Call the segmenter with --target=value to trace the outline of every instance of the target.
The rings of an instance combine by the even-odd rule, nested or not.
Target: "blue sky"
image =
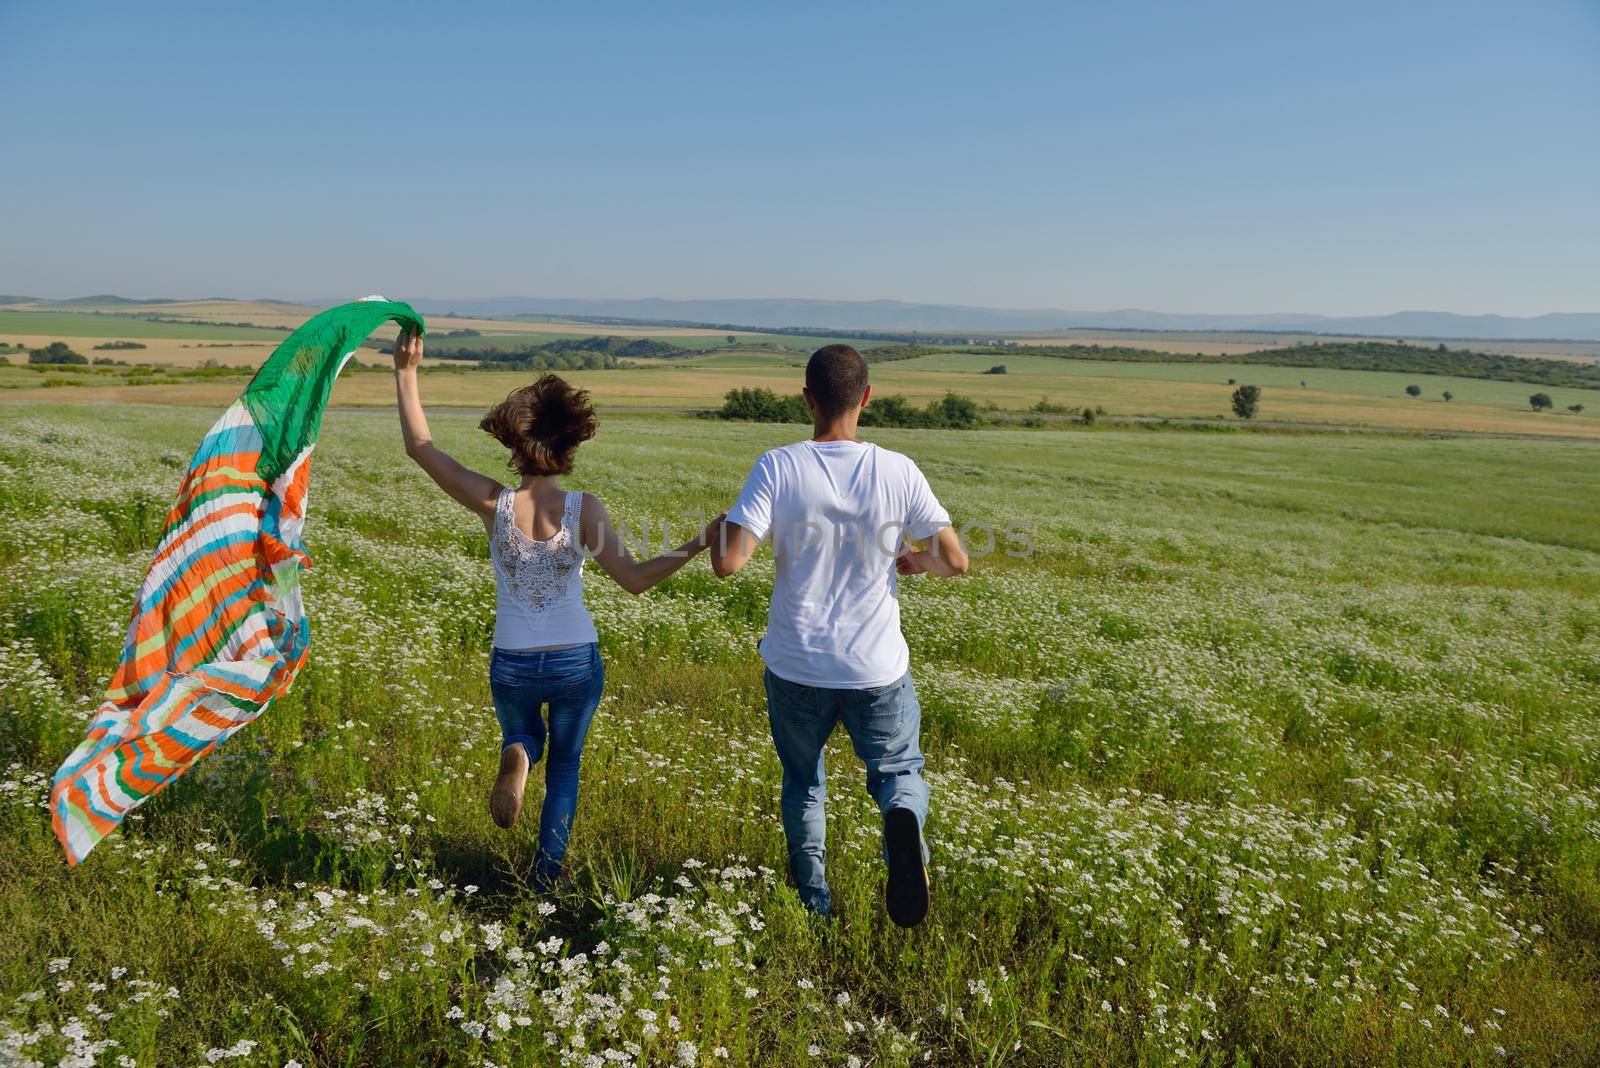
[[[1002,306],[1351,314],[1418,308],[1520,314],[1600,308],[1600,3],[850,4],[83,4],[0,1],[0,292],[36,295],[429,296],[879,297]]]

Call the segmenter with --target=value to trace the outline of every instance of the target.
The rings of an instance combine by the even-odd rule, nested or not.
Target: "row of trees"
[[[953,392],[947,392],[944,397],[918,408],[901,395],[871,399],[863,410],[860,422],[864,426],[959,429],[972,429],[984,422],[977,402]],[[813,420],[801,394],[778,395],[764,387],[732,389],[725,395],[724,406],[716,413],[720,418],[731,420],[809,424]]]
[[[532,350],[523,354],[479,361],[478,366],[479,370],[506,370],[539,372],[573,370],[600,370],[613,369],[619,366],[616,357],[606,353],[590,352],[553,352],[542,350]]]
[[[620,358],[669,358],[693,354],[693,351],[648,338],[627,338],[615,336],[555,339],[539,345],[510,346],[459,344],[459,340],[482,336],[477,330],[465,329],[440,335],[438,339],[446,344],[432,346],[431,353],[438,359],[477,363],[478,369],[536,371],[615,369]],[[382,353],[393,354],[393,344],[368,341]]]
[[[532,369],[615,367],[618,358],[671,358],[693,355],[695,351],[650,338],[630,338],[614,336],[557,339],[537,345],[508,347],[449,343],[433,346],[431,351],[435,358],[477,362],[481,365],[495,369]],[[479,336],[477,331],[463,330],[445,336],[457,338]],[[392,354],[392,344],[383,344],[379,351]]]
[[[1529,402],[1532,409],[1537,412],[1549,409],[1554,406],[1554,402],[1548,394],[1543,392],[1536,392],[1529,397]],[[1423,394],[1422,386],[1415,384],[1408,384],[1405,388],[1406,394],[1413,398],[1418,398]],[[1567,410],[1575,414],[1581,413],[1585,409],[1585,405],[1581,403],[1567,405]],[[1451,401],[1455,395],[1449,390],[1444,390],[1441,394],[1442,399],[1447,402]]]

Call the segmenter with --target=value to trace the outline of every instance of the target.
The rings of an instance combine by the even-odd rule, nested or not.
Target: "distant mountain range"
[[[1374,316],[1326,316],[1300,313],[1230,314],[1169,313],[1143,310],[1073,311],[1058,309],[1014,309],[878,300],[750,299],[579,299],[524,297],[467,297],[450,299],[414,298],[409,302],[426,315],[453,312],[466,316],[544,315],[738,326],[964,334],[978,336],[1073,329],[1304,333],[1421,339],[1547,340],[1600,341],[1600,313],[1553,313],[1529,317],[1460,314],[1434,311],[1406,311]],[[23,303],[58,308],[152,305],[168,301],[101,295],[54,301],[0,295],[0,306]],[[296,302],[321,307],[342,303],[345,298]]]
[[[1070,311],[1058,309],[1005,309],[969,306],[912,303],[888,300],[854,301],[793,299],[567,299],[504,297],[500,298],[414,299],[409,302],[426,315],[454,311],[464,316],[555,315],[725,324],[761,327],[805,327],[868,330],[971,333],[1032,332],[1069,329],[1199,331],[1247,331],[1340,334],[1415,338],[1600,340],[1600,313],[1555,313],[1525,318],[1413,310],[1378,316],[1343,317],[1292,313],[1239,315],[1167,313],[1133,309],[1109,311]]]

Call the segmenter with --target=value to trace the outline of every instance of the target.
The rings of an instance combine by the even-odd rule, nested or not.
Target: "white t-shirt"
[[[901,632],[895,559],[903,535],[921,540],[950,525],[950,517],[934,496],[924,475],[910,458],[867,442],[807,440],[770,451],[759,457],[727,518],[760,540],[771,533],[777,570],[760,654],[774,675],[795,683],[833,689],[855,689],[889,685],[907,672],[910,654]]]

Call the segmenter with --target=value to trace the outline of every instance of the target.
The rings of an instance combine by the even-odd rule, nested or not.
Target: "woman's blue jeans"
[[[546,789],[540,817],[539,845],[534,872],[537,881],[550,884],[559,876],[578,799],[580,762],[585,739],[603,691],[604,670],[596,643],[560,649],[524,651],[494,649],[490,661],[490,687],[505,746],[524,744],[531,765],[546,755],[545,776]],[[548,727],[541,708],[548,705]]]

